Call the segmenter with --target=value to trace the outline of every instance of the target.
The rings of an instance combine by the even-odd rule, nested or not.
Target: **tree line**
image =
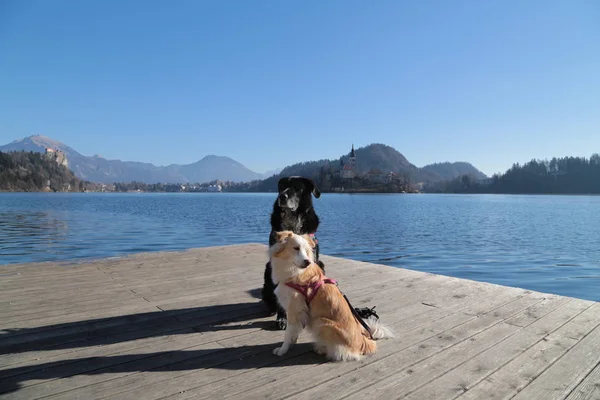
[[[580,157],[554,158],[550,160],[532,160],[522,165],[517,162],[503,174],[496,174],[489,179],[479,179],[472,175],[465,175],[446,181],[425,183],[422,188],[423,192],[438,193],[487,193],[510,194],[600,194],[600,154],[593,154],[590,158]],[[72,171],[39,153],[31,152],[0,152],[0,191],[93,191],[101,189],[102,185],[78,179]],[[335,172],[336,167],[332,162],[314,162],[297,164],[298,170],[308,168],[312,173],[302,175],[313,179],[323,192],[343,190],[361,192],[414,192],[410,177],[401,173],[393,182],[375,183],[364,178],[358,177],[352,180],[342,180]],[[114,183],[114,190],[121,191],[170,192],[200,192],[207,191],[209,185],[221,184],[225,192],[273,192],[277,190],[277,182],[280,176],[295,175],[298,171],[294,171],[290,170],[266,179],[247,182],[216,181],[200,184],[165,184],[161,183],[149,184],[140,182]]]
[[[482,180],[466,175],[447,181],[424,185],[423,190],[427,192],[444,193],[487,193],[510,194],[600,194],[600,154],[593,154],[590,158],[582,157],[572,157],[554,158],[550,160],[538,160],[534,159],[522,165],[516,163],[503,174],[495,174],[490,180]]]
[[[96,186],[95,184],[78,179],[68,168],[41,154],[36,152],[0,152],[0,191],[22,191],[26,192],[47,191],[82,191],[90,187]]]

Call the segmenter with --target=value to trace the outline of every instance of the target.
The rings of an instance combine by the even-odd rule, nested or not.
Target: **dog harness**
[[[335,284],[337,287],[337,281],[326,277],[324,279],[305,285],[301,285],[289,282],[284,284],[287,286],[294,289],[303,295],[306,299],[307,306],[308,306],[317,293],[319,288],[324,284]],[[365,322],[358,312],[358,310],[353,307],[350,302],[346,295],[340,290],[340,291],[349,306],[352,313],[356,319],[363,327],[367,332],[372,340],[374,340],[372,331],[368,324],[365,323]],[[375,312],[373,309],[366,309],[373,315],[379,318]],[[308,289],[313,289],[309,295],[308,293]]]
[[[324,284],[333,284],[337,285],[337,283],[334,279],[326,278],[325,278],[315,282],[305,285],[301,285],[289,282],[284,284],[287,286],[294,289],[303,295],[306,299],[307,305],[311,304],[310,303],[317,293],[319,288]],[[310,293],[308,293],[309,289],[312,289]]]

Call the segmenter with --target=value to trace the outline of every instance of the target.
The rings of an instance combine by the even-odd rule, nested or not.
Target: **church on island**
[[[337,171],[329,177],[325,177],[326,181],[331,182],[331,177],[336,177],[340,179],[339,183],[350,184],[357,179],[361,181],[360,185],[376,185],[387,184],[395,182],[404,182],[404,179],[401,174],[391,171],[386,173],[377,168],[372,168],[365,172],[359,172],[356,165],[356,153],[353,143],[351,150],[345,161],[343,156],[340,160],[340,166],[339,171]]]
[[[340,177],[343,179],[352,179],[357,176],[356,169],[356,156],[354,146],[352,143],[352,148],[347,163],[344,163],[343,159],[340,159]]]

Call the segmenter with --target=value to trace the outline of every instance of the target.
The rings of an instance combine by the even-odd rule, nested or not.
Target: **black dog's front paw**
[[[285,330],[287,327],[287,319],[285,318],[279,318],[275,321],[276,327],[279,330]]]
[[[287,326],[287,315],[285,311],[281,308],[280,308],[277,313],[276,321],[275,321],[277,329],[281,330],[285,330]]]

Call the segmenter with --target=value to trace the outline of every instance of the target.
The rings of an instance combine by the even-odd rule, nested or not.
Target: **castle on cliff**
[[[57,164],[62,165],[68,168],[68,160],[65,153],[58,149],[46,148],[44,156],[48,159],[55,161]]]

